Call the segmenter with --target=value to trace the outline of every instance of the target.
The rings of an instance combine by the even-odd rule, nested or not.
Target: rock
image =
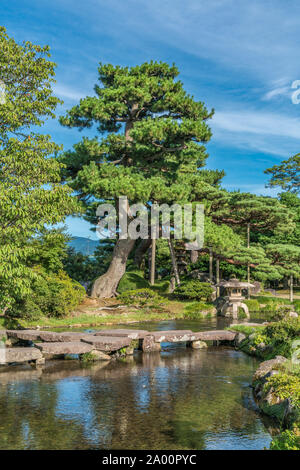
[[[194,349],[201,349],[206,348],[208,347],[206,343],[206,342],[198,340],[196,341],[192,341],[191,343],[191,347]]]
[[[82,339],[82,342],[87,343],[93,346],[93,348],[101,351],[112,352],[117,351],[123,348],[129,347],[133,339],[126,337],[121,337],[99,336],[92,336]]]
[[[196,334],[194,333],[190,330],[168,330],[166,331],[159,331],[151,332],[151,336],[153,336],[155,342],[183,342],[196,340]]]
[[[241,344],[247,337],[246,335],[240,332],[238,332],[235,336],[234,343],[235,347],[239,347]]]
[[[292,311],[290,312],[289,313],[289,317],[294,318],[298,318],[298,314],[296,312]]]
[[[87,354],[91,355],[91,360],[94,361],[109,361],[113,358],[107,354],[106,354],[101,351],[93,349],[90,353]],[[83,355],[81,355],[80,359],[84,359]]]
[[[157,342],[156,343],[153,335],[149,335],[145,337],[142,343],[142,348],[143,352],[152,352],[159,351],[161,350],[161,346],[160,343]]]
[[[101,330],[94,333],[94,336],[106,336],[123,337],[127,337],[133,339],[142,339],[147,335],[149,335],[149,332],[145,330],[124,329],[123,329],[113,329],[109,330]]]
[[[266,375],[276,368],[276,366],[283,363],[287,361],[286,357],[280,356],[276,356],[276,358],[266,361],[262,362],[259,367],[256,371],[253,377],[253,382],[260,381],[264,379]]]
[[[251,281],[251,282],[254,287],[251,287],[250,290],[251,295],[255,295],[259,293],[261,290],[261,283],[258,281]]]
[[[20,364],[33,361],[37,361],[42,360],[42,355],[38,348],[32,347],[18,347],[14,348],[0,348],[0,364],[9,364],[16,363]]]
[[[215,330],[217,331],[212,331],[198,332],[194,334],[195,338],[195,340],[210,341],[232,341],[234,340],[237,333],[229,330]]]
[[[39,343],[35,346],[41,350],[43,355],[48,356],[56,355],[60,356],[61,355],[74,354],[78,355],[83,354],[90,352],[94,349],[91,345],[80,341],[72,341],[74,342],[68,341],[70,342],[51,342]]]

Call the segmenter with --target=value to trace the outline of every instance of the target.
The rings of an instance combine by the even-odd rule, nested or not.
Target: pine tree
[[[279,165],[275,165],[271,168],[265,170],[265,174],[272,175],[268,185],[269,187],[280,186],[285,190],[293,192],[298,193],[300,192],[300,154],[298,154],[286,160],[285,160]]]
[[[140,202],[149,206],[153,201],[171,203],[175,200],[179,202],[191,200],[190,176],[203,166],[207,155],[203,144],[209,141],[211,133],[206,121],[211,115],[202,103],[196,101],[186,93],[181,82],[177,79],[178,69],[165,63],[150,62],[132,68],[100,64],[99,71],[100,85],[95,86],[96,96],[84,98],[60,120],[62,124],[69,127],[88,128],[95,124],[99,133],[106,133],[100,140],[84,138],[70,151],[65,153],[61,160],[67,165],[65,177],[86,207],[86,217],[91,221],[95,221],[95,207],[102,201],[109,201],[117,205],[118,196],[127,196],[130,204]],[[125,271],[127,258],[135,244],[134,240],[119,239],[116,243],[111,264],[106,274],[97,279],[92,290],[92,295],[100,297],[109,297],[115,295],[118,284]]]

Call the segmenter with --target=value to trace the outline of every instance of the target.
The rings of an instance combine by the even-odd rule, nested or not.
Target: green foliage
[[[47,117],[54,117],[54,111],[59,100],[53,96],[51,87],[53,82],[55,64],[49,60],[49,48],[36,45],[26,42],[20,45],[7,35],[4,28],[0,26],[0,79],[5,83],[5,102],[0,105],[0,164],[1,168],[0,191],[0,309],[7,314],[11,314],[15,301],[30,294],[32,283],[39,273],[32,270],[32,261],[41,247],[32,240],[47,226],[59,222],[68,214],[75,210],[75,206],[70,196],[70,188],[60,185],[60,173],[63,166],[54,156],[60,148],[48,135],[43,135],[33,131],[33,127],[41,126]]]
[[[158,294],[152,290],[148,288],[142,288],[144,289],[129,290],[121,294],[118,298],[122,304],[131,305],[141,307],[148,306],[146,307],[154,308],[160,306],[166,300]]]
[[[31,320],[35,320],[42,316],[55,317],[62,317],[67,315],[85,298],[85,290],[80,284],[75,281],[70,279],[67,274],[62,271],[56,274],[49,274],[41,270],[38,276],[33,280],[31,296],[24,297],[17,301],[13,313],[14,317],[23,318]]]
[[[210,284],[201,282],[197,280],[190,280],[182,282],[181,286],[177,286],[173,294],[175,298],[186,300],[210,301],[212,296],[213,290]]]
[[[120,282],[118,288],[118,293],[122,294],[123,293],[129,290],[133,290],[145,288],[149,287],[149,282],[145,279],[142,271],[137,270],[135,271],[130,271],[125,273]]]
[[[286,430],[282,432],[279,436],[274,437],[270,445],[270,450],[300,450],[300,433],[298,428],[296,428],[292,430]]]
[[[206,303],[202,302],[194,302],[189,304],[184,307],[184,318],[193,319],[208,318],[212,316],[214,312],[214,306],[211,304]]]
[[[260,308],[260,305],[257,299],[246,299],[243,301],[247,306],[248,308],[250,313],[255,312],[259,312]]]
[[[290,319],[274,322],[267,325],[258,333],[253,333],[249,338],[248,344],[245,346],[248,352],[252,352],[260,357],[267,359],[273,358],[277,355],[281,355],[287,358],[290,358],[292,353],[292,343],[294,339],[300,338],[300,318],[290,318]],[[269,346],[266,351],[257,350],[256,348],[258,344],[262,343],[262,342]]]
[[[269,186],[281,186],[284,190],[298,192],[300,191],[300,180],[299,176],[300,172],[300,154],[298,154],[286,160],[285,160],[279,165],[274,165],[273,167],[266,170],[265,173],[271,175]]]
[[[272,388],[275,392],[276,396],[281,400],[290,399],[294,407],[300,409],[300,377],[296,375],[281,372],[276,375],[274,375],[268,378],[266,383],[264,386],[264,393],[268,393]]]
[[[67,274],[73,279],[81,283],[88,283],[98,275],[101,269],[96,261],[87,256],[75,251],[74,248],[68,248],[67,255],[63,262],[63,266]]]
[[[236,324],[238,325],[232,325],[225,329],[237,331],[242,333],[248,336],[251,334],[264,329],[264,327],[263,325],[255,326],[251,326],[240,324]]]

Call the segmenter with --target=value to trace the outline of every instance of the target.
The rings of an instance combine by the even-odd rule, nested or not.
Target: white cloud
[[[58,84],[54,86],[54,93],[59,97],[63,99],[67,99],[73,101],[78,101],[88,95],[88,93],[83,91],[81,93],[79,90],[75,90],[67,86]]]
[[[288,117],[284,115],[264,112],[252,111],[222,111],[217,111],[213,118],[212,124],[224,130],[241,133],[287,137],[300,140],[300,117],[298,118]]]
[[[239,110],[231,111],[223,110],[215,113],[211,122],[211,126],[213,131],[214,140],[218,141],[226,145],[243,149],[248,149],[276,156],[278,158],[283,158],[288,157],[298,152],[300,147],[300,118],[289,117],[284,114],[259,111],[254,110],[248,111],[243,111]]]

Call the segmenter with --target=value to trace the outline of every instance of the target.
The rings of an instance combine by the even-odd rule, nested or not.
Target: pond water
[[[262,419],[252,398],[251,377],[258,364],[257,360],[228,347],[210,347],[205,350],[193,350],[182,345],[165,344],[161,353],[144,354],[138,351],[132,356],[105,364],[84,365],[76,361],[49,361],[43,371],[31,369],[27,366],[6,368],[0,371],[0,449],[222,449],[262,449],[269,446],[271,423]],[[224,321],[214,319],[198,321],[173,321],[131,326],[142,329],[185,329],[200,330],[224,327]]]

